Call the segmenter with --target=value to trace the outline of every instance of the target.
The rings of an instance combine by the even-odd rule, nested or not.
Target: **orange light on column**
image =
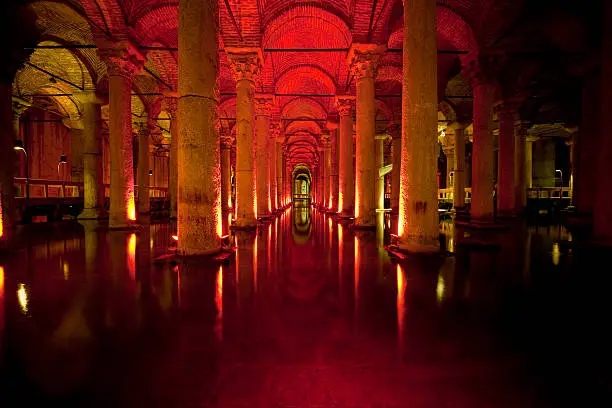
[[[0,268],[0,333],[1,333],[4,327],[4,274],[4,269],[1,265]]]
[[[136,268],[136,234],[132,233],[128,239],[127,250],[127,260],[128,272],[132,280],[135,280]]]
[[[127,208],[128,218],[132,221],[136,221],[136,215],[135,202],[133,193],[129,193]]]

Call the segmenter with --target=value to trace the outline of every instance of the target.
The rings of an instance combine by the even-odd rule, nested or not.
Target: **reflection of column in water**
[[[237,248],[236,255],[236,275],[237,291],[238,307],[244,301],[252,297],[255,290],[256,282],[256,265],[257,261],[255,248],[256,244],[256,231],[244,231],[236,230],[236,237]]]
[[[400,354],[400,356],[403,356],[404,345],[405,325],[405,302],[406,282],[406,278],[405,273],[402,267],[397,263],[397,313],[398,335],[398,343]]]
[[[438,304],[441,305],[444,301],[448,300],[453,297],[454,292],[455,274],[455,259],[452,257],[445,258],[441,268],[439,272],[438,277],[436,288],[436,296]]]
[[[4,267],[0,265],[0,356],[4,355],[3,354],[3,349],[2,340],[4,339],[5,305],[5,276]],[[1,357],[0,359],[0,365],[2,362]]]
[[[220,265],[216,275],[216,280],[215,301],[217,312],[215,324],[215,333],[219,341],[223,341],[223,267],[224,266]]]
[[[354,241],[354,324],[356,329],[359,311],[359,291],[360,267],[361,262],[360,255],[359,240],[355,234]]]

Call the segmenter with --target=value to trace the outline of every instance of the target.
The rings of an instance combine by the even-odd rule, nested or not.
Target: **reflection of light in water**
[[[27,314],[28,310],[28,295],[25,284],[21,283],[20,285],[19,283],[19,289],[17,290],[17,294],[18,300],[22,310],[22,312]]]
[[[554,265],[559,265],[560,259],[561,254],[559,245],[558,243],[554,243],[552,249],[552,261]]]
[[[398,334],[398,342],[401,348],[403,344],[404,326],[405,304],[405,299],[406,281],[403,269],[397,263],[397,312]]]
[[[150,239],[150,249],[153,250],[154,248],[154,240],[152,236]]]
[[[254,288],[254,292],[257,293],[258,289],[258,236],[256,236],[254,241],[253,254],[253,268]]]
[[[173,269],[176,274],[177,278],[177,299],[178,305],[180,308],[181,304],[181,283],[179,266],[177,264]]]
[[[354,254],[355,258],[354,271],[354,290],[355,302],[357,306],[359,279],[360,256],[359,249],[358,240],[356,236],[354,238]]]
[[[221,340],[223,339],[223,268],[222,264],[217,272],[216,281],[215,303],[217,309],[217,313],[215,325],[215,333],[218,339]]]
[[[128,240],[128,247],[127,260],[128,272],[132,280],[135,280],[136,266],[136,234],[132,233]]]
[[[69,280],[69,264],[67,262],[63,262],[63,270],[64,278],[66,281]]]
[[[443,301],[445,294],[446,285],[445,280],[441,272],[438,277],[437,285],[436,287],[436,291],[438,303],[440,303]]]

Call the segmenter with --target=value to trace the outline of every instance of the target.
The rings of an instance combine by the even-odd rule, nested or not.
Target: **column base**
[[[257,220],[253,219],[236,219],[232,225],[231,224],[230,229],[238,229],[243,230],[256,229],[257,227]]]
[[[96,220],[108,218],[108,214],[105,210],[97,208],[85,208],[81,213],[77,218],[77,219],[82,220]]]
[[[376,226],[376,217],[374,216],[369,216],[367,217],[357,217],[355,218],[354,227],[359,228],[375,228]]]
[[[134,222],[130,222],[132,223],[111,224],[109,224],[109,229],[112,230],[129,230],[138,229],[139,225]]]
[[[177,258],[183,260],[195,260],[199,257],[204,257],[209,258],[217,255],[222,252],[222,248],[220,245],[218,248],[214,248],[206,250],[198,250],[191,253],[186,253],[178,249],[176,255]]]
[[[439,238],[434,238],[426,239],[419,237],[406,237],[404,238],[400,238],[397,247],[400,251],[408,253],[421,254],[435,254],[440,252],[440,245]]]
[[[338,218],[341,219],[354,219],[354,216],[352,212],[345,211],[338,213]]]

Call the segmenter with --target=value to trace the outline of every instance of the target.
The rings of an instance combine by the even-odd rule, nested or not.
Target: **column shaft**
[[[375,196],[375,182],[377,179],[375,172],[375,155],[371,154],[375,151],[375,117],[376,113],[375,98],[374,78],[365,76],[357,80],[356,115],[356,128],[357,132],[356,145],[356,180],[355,203],[355,225],[367,227],[374,226],[376,221],[375,212],[376,205]]]
[[[171,137],[170,141],[169,164],[169,191],[170,213],[170,218],[176,219],[177,215],[178,179],[178,155],[177,151],[178,143],[178,131],[177,98],[177,94],[165,95],[164,102],[166,105],[165,109],[170,116],[170,131]]]
[[[100,113],[101,103],[95,100],[94,95],[86,95],[82,103],[83,110],[82,117],[84,127],[83,134],[83,171],[84,193],[84,208],[79,217],[81,219],[96,219],[103,216],[104,208],[104,190],[102,160],[102,139],[100,133]]]
[[[465,147],[464,126],[456,126],[454,130],[455,132],[454,138],[455,138],[454,160],[453,201],[453,207],[456,209],[462,209],[465,205]]]
[[[338,208],[339,184],[339,144],[338,129],[331,129],[331,150],[330,179],[330,205],[328,206],[331,211],[335,213],[339,211]]]
[[[149,185],[150,181],[149,170],[149,131],[148,124],[144,123],[139,131],[138,140],[138,210],[139,214],[145,214],[150,212],[150,208]]]
[[[277,143],[276,154],[276,164],[277,186],[277,200],[279,207],[284,206],[283,195],[283,164],[282,166],[283,158],[282,159],[283,151],[282,146],[282,142],[279,138],[276,143]]]
[[[421,252],[433,252],[439,249],[438,191],[437,178],[438,149],[437,130],[437,76],[436,3],[428,0],[417,0],[404,3],[404,27],[411,27],[404,31],[403,49],[402,140],[398,231],[400,248],[408,251]]]
[[[223,140],[221,144],[221,185],[222,183],[221,192],[222,195],[221,199],[222,205],[222,209],[224,213],[229,212],[232,207],[231,194],[231,140]]]
[[[401,150],[401,127],[397,129],[392,129],[392,174],[391,197],[391,206],[392,212],[397,213],[399,209],[400,185]]]
[[[377,137],[375,143],[375,157],[376,161],[375,172],[375,179],[376,181],[375,188],[376,208],[380,209],[384,209],[384,196],[385,180],[384,176],[379,176],[379,171],[384,165],[384,137]]]
[[[510,214],[514,213],[516,205],[515,194],[515,138],[515,123],[517,119],[517,113],[515,107],[511,106],[502,106],[499,112],[499,157],[498,161],[499,165],[498,196],[497,205],[500,213]]]
[[[183,255],[204,255],[216,253],[220,250],[220,236],[222,232],[220,148],[217,126],[217,90],[216,81],[219,71],[218,48],[218,3],[213,0],[182,0],[179,4],[179,75],[178,90],[179,94],[178,109],[179,125],[177,155],[178,159],[178,252]]]
[[[515,125],[515,176],[514,180],[515,188],[515,212],[521,212],[524,210],[526,203],[526,169],[525,164],[526,143],[528,128],[528,123],[518,122]]]
[[[256,189],[257,211],[257,218],[268,217],[270,213],[270,187],[268,165],[268,141],[270,137],[269,131],[270,127],[270,116],[264,112],[260,105],[262,103],[258,98],[256,121],[255,119],[256,139],[255,166],[256,172]]]
[[[136,211],[134,197],[133,150],[132,118],[131,105],[131,93],[133,73],[110,70],[109,75],[109,135],[110,157],[110,203],[109,224],[110,228],[125,228],[132,222],[136,220]],[[126,70],[131,69],[127,66]]]
[[[354,195],[355,191],[353,159],[353,135],[352,102],[351,98],[338,98],[340,122],[339,127],[339,183],[338,210],[344,216],[348,216],[352,217],[354,214]]]
[[[15,191],[14,182],[14,178],[16,167],[16,153],[13,147],[16,139],[19,135],[15,131],[13,120],[12,107],[12,83],[0,82],[0,201],[0,242],[4,243],[9,241],[7,230],[13,226],[15,222],[15,206],[14,197]]]
[[[268,145],[267,152],[268,150],[268,155],[266,167],[268,168],[268,176],[270,187],[270,203],[271,211],[276,211],[279,207],[277,199],[277,185],[276,162],[276,147],[277,143],[273,134],[272,137],[268,139],[267,143]]]
[[[472,160],[472,183],[471,218],[475,220],[492,221],[494,214],[494,140],[492,128],[492,109],[494,94],[494,87],[488,82],[476,80],[473,85],[474,103],[474,138]]]
[[[329,209],[331,206],[330,196],[331,192],[331,146],[328,140],[324,148],[324,204],[323,206],[325,210]]]

